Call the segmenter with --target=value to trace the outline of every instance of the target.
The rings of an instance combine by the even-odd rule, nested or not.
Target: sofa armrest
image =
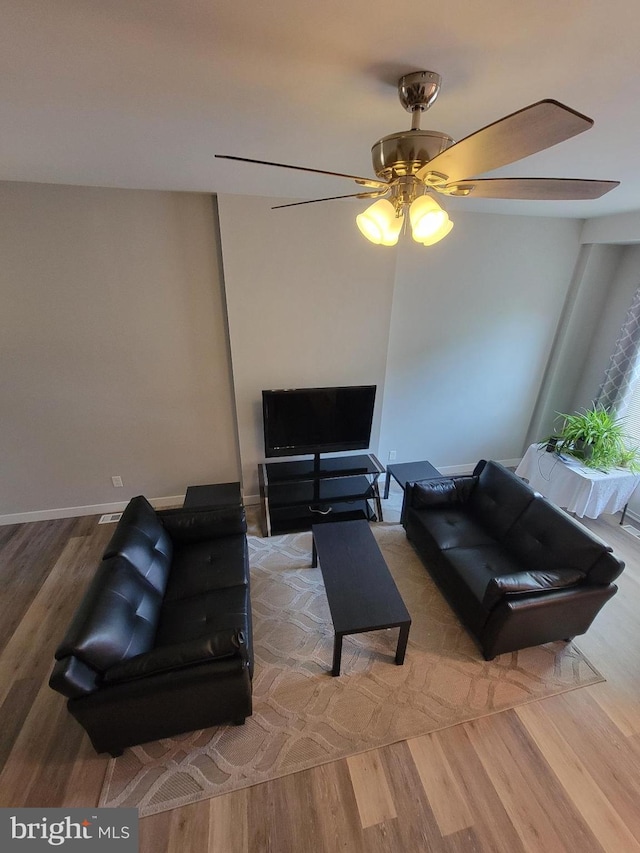
[[[244,506],[232,506],[212,509],[200,509],[186,510],[182,509],[157,511],[157,516],[174,543],[185,544],[209,539],[213,539],[231,535],[246,534],[247,528]]]
[[[100,677],[97,671],[88,666],[75,656],[69,655],[56,661],[49,680],[49,687],[68,698],[74,698],[86,695],[96,690],[99,685]]]
[[[444,478],[423,480],[407,485],[410,490],[410,506],[415,509],[420,509],[458,505],[466,502],[477,481],[475,476],[457,476]]]
[[[524,571],[509,575],[498,576],[491,579],[487,585],[483,600],[483,606],[486,610],[490,610],[505,596],[521,595],[529,593],[536,593],[561,589],[578,585],[584,581],[585,577],[582,572],[572,569]]]
[[[490,613],[478,637],[485,657],[488,661],[502,653],[574,637],[586,633],[602,606],[618,591],[615,583],[604,586],[590,586],[582,584],[574,587],[556,590],[550,593],[532,593],[520,596],[506,596]]]
[[[215,632],[206,637],[167,646],[162,646],[120,662],[109,668],[104,674],[103,683],[110,685],[163,673],[187,668],[198,664],[227,659],[237,659],[239,669],[247,665],[248,661],[247,641],[243,632],[239,629]]]

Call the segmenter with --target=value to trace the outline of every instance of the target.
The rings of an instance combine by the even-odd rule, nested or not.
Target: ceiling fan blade
[[[255,164],[271,166],[306,172],[350,179],[363,186],[374,188],[387,188],[387,184],[376,179],[355,176],[348,174],[329,171],[287,164],[278,163],[229,155],[223,155],[215,154],[216,158],[226,159]]]
[[[497,179],[482,179],[450,183],[439,189],[447,194],[454,196],[466,196],[478,198],[517,199],[534,200],[586,200],[598,198],[618,186],[620,181],[548,178],[499,178]]]
[[[422,180],[429,179],[429,172],[439,173],[449,182],[456,182],[499,168],[543,150],[572,137],[590,128],[593,124],[593,120],[554,100],[548,99],[530,105],[491,124],[462,139],[435,157],[417,172],[417,177]]]
[[[388,188],[385,189],[367,193],[360,193],[323,198],[304,201],[279,205],[272,207],[271,210],[321,202],[338,199],[349,198],[367,199],[381,196],[387,193]]]

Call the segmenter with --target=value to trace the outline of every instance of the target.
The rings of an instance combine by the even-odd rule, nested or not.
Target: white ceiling
[[[396,85],[399,75],[424,68],[443,75],[439,100],[423,118],[422,128],[444,131],[457,140],[503,116],[543,98],[554,98],[596,119],[592,130],[491,175],[617,179],[622,185],[599,200],[584,202],[518,202],[452,199],[447,206],[465,210],[586,217],[640,209],[640,171],[636,165],[640,122],[640,3],[636,0],[450,0],[439,4],[422,0],[261,0],[0,0],[0,179],[86,185],[251,194],[295,198],[313,198],[357,191],[349,181],[215,160],[217,152],[371,176],[370,147],[379,137],[410,127],[410,117],[398,102]],[[368,202],[349,200],[326,203],[363,206]]]

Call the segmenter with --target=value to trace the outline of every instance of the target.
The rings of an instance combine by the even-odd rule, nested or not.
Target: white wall
[[[219,201],[221,236],[244,488],[247,495],[258,495],[257,466],[264,458],[261,401],[261,389],[362,384],[378,385],[371,449],[377,450],[396,256],[395,250],[369,244],[358,232],[354,218],[361,208],[346,201],[273,211],[274,200],[239,196],[220,196]]]
[[[626,213],[597,217],[585,221],[581,237],[581,242],[586,243],[627,244],[640,242],[640,211],[632,211]]]
[[[583,372],[577,387],[575,402],[573,408],[588,407],[596,396],[601,385],[621,328],[636,291],[640,285],[640,245],[630,245],[622,247],[615,247],[620,253],[619,262],[614,274],[611,278],[598,327],[591,339],[591,345],[585,359]],[[636,518],[640,518],[640,494],[638,490],[629,503],[629,509]]]
[[[271,200],[224,195],[219,201],[226,290],[245,493],[257,491],[257,464],[264,459],[260,394],[262,388],[375,382],[380,387],[377,416],[382,415],[380,437],[375,428],[371,446],[385,464],[390,450],[396,450],[398,461],[427,458],[444,468],[472,464],[483,455],[501,459],[519,459],[579,252],[581,221],[469,214],[456,214],[456,228],[445,241],[428,249],[403,238],[397,249],[371,246],[356,231],[353,205],[340,203],[270,211]]]
[[[569,412],[582,405],[580,388],[589,351],[593,341],[598,336],[611,283],[615,276],[622,248],[617,246],[591,244],[581,247],[576,265],[544,376],[543,383],[528,432],[527,444],[543,440],[557,429],[559,421],[558,413]],[[589,390],[587,397],[590,402],[600,384]],[[601,371],[596,378],[599,384],[602,379]]]
[[[602,304],[597,327],[589,337],[589,344],[584,360],[582,372],[577,384],[572,408],[588,407],[595,399],[601,386],[623,323],[636,291],[640,285],[640,246],[607,246],[608,251],[617,253],[618,261],[614,270],[606,283],[605,298]]]
[[[238,479],[239,467],[234,425],[229,361],[214,212],[211,196],[203,195],[6,183],[0,185],[0,292],[2,300],[0,350],[1,447],[0,516],[32,512],[111,504],[141,493],[151,498],[184,494],[187,484]],[[114,489],[110,476],[121,475],[125,488]]]
[[[389,450],[396,449],[398,460],[427,458],[443,467],[471,464],[482,456],[504,459],[519,457],[578,253],[578,221],[458,213],[453,234],[435,247],[423,248],[406,239],[395,249],[373,246],[362,238],[353,222],[359,207],[348,202],[272,211],[270,199],[229,196],[219,198],[221,245],[218,240],[214,207],[209,196],[5,183],[0,185],[2,330],[0,520],[14,514],[114,505],[140,492],[154,498],[182,494],[188,484],[242,479],[247,497],[257,494],[257,463],[264,458],[260,398],[262,388],[375,383],[379,388],[371,447],[385,464]],[[125,489],[113,489],[110,477],[122,475]],[[219,253],[224,256],[224,288]]]
[[[427,249],[410,242],[399,252],[385,387],[385,399],[380,446],[380,461],[386,462],[389,450],[397,450],[397,461],[426,459],[441,468],[474,464],[479,458],[518,459],[522,454],[525,438],[579,250],[580,221],[573,220],[457,213],[453,232],[445,241]]]

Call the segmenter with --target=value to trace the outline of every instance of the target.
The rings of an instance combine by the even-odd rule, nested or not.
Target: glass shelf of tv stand
[[[320,457],[319,462],[313,459],[290,461],[266,462],[259,465],[259,476],[263,531],[265,536],[310,529],[313,523],[361,518],[369,520],[382,520],[382,511],[377,480],[385,469],[373,454],[355,454],[350,456],[332,457]]]

